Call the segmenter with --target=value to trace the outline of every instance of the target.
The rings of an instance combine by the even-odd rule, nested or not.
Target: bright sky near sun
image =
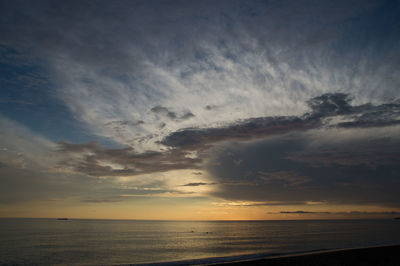
[[[311,219],[390,217],[400,215],[400,49],[400,9],[398,1],[181,1],[117,1],[0,1],[0,217],[59,217],[125,219]]]

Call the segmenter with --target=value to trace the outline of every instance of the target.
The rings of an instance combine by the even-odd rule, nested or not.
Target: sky
[[[0,3],[0,217],[56,217],[122,219],[211,220],[392,218],[400,215],[400,2],[387,0],[333,1],[276,1],[197,0],[185,1],[153,0],[111,1],[8,1]]]

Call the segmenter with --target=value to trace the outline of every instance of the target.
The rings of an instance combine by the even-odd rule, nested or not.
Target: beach
[[[387,266],[394,265],[400,265],[400,245],[395,245],[391,246],[373,247],[335,250],[312,252],[270,257],[261,259],[212,264],[213,265],[230,265],[234,266],[239,265],[267,265],[271,266],[312,265],[323,265],[328,266],[347,265],[352,266],[363,265],[383,265]]]

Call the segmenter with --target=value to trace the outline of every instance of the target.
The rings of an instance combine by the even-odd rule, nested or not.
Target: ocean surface
[[[183,261],[196,264],[262,257],[274,254],[290,253],[304,251],[327,249],[361,247],[381,245],[400,244],[400,220],[352,220],[308,221],[148,221],[113,220],[84,220],[74,219],[70,220],[42,219],[4,219],[0,220],[0,264],[67,264],[90,265],[141,264]]]

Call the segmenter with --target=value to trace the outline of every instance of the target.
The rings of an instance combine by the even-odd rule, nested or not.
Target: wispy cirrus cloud
[[[379,21],[386,26],[386,32],[390,37],[396,27],[386,21],[382,21],[376,9],[391,10],[388,4],[374,1],[358,3],[312,4],[306,1],[300,4],[290,3],[285,4],[250,2],[221,2],[211,5],[207,2],[171,4],[151,2],[145,5],[117,1],[105,13],[101,5],[95,6],[82,2],[77,11],[72,3],[64,3],[56,6],[44,0],[36,6],[21,3],[17,5],[9,4],[2,9],[2,20],[6,21],[23,14],[25,20],[15,20],[17,31],[3,23],[0,29],[4,37],[1,43],[40,58],[51,76],[50,80],[57,85],[51,92],[62,102],[87,131],[142,151],[160,149],[159,142],[172,133],[187,127],[218,127],[255,117],[296,116],[307,111],[305,100],[326,93],[339,91],[353,94],[358,104],[370,102],[380,104],[395,96],[399,80],[398,69],[395,58],[399,57],[395,38],[386,41],[386,49],[378,49],[381,44],[378,31],[368,30],[378,27],[370,21]],[[128,121],[123,128],[109,125],[114,121]],[[349,33],[359,38],[348,38]],[[368,40],[363,45],[359,39]],[[390,12],[385,15],[395,16]]]

